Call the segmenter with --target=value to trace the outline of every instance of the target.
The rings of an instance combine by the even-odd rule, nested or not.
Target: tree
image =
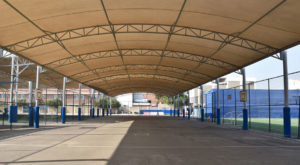
[[[103,104],[105,109],[108,103],[108,107],[111,107],[109,106],[110,102],[110,99],[108,98],[103,98],[105,99],[101,99],[97,102],[95,102],[95,106],[103,107],[102,106]],[[121,104],[120,103],[117,99],[113,98],[112,99],[112,103],[111,101],[112,107],[113,109],[117,109],[120,108]]]
[[[27,103],[25,99],[20,99],[19,101],[18,99],[17,105],[20,106],[28,106],[30,104],[28,103]]]
[[[62,106],[62,101],[58,99],[54,99],[52,100],[48,100],[46,103],[47,106],[49,106],[57,108],[60,106]]]
[[[162,97],[162,95],[160,94],[155,94],[155,97],[159,102]]]
[[[164,96],[160,95],[160,99],[162,103],[170,105],[173,105],[175,102],[176,106],[178,103],[178,98],[179,100],[179,105],[182,106],[183,106],[183,98],[185,101],[185,105],[189,104],[188,103],[188,96],[186,95],[181,95],[183,94],[179,95],[179,99],[178,97],[175,97],[175,101],[173,102],[172,103],[172,98],[167,96]]]

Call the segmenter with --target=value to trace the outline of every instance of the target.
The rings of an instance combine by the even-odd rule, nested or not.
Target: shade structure
[[[232,0],[105,0],[4,0],[0,2],[0,46],[4,49],[30,60],[42,66],[69,78],[101,91],[111,96],[131,92],[152,92],[172,96],[178,93],[195,87],[260,60],[299,43],[300,39],[300,2],[296,0],[254,0],[248,1]]]

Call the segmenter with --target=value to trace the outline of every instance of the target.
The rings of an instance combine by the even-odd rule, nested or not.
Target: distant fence
[[[283,76],[276,77],[252,83],[247,84],[247,107],[249,115],[249,128],[272,132],[277,133],[283,133],[283,117],[284,99],[283,80]],[[242,86],[238,86],[230,89],[220,89],[220,99],[221,123],[224,124],[231,124],[239,126],[242,126],[242,118],[243,102],[240,101],[240,91],[242,91]],[[289,93],[289,105],[291,109],[291,116],[292,136],[299,136],[299,117],[300,105],[299,107],[300,99],[300,72],[297,72],[289,74],[289,84],[290,88]],[[217,103],[217,91],[218,90],[214,89],[205,93],[205,113],[206,119],[212,122],[216,122]]]

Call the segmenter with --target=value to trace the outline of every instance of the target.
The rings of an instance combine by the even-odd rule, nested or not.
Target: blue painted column
[[[39,128],[39,107],[38,106],[34,108],[34,128]]]
[[[220,125],[221,121],[220,123],[220,96],[219,92],[220,94],[219,85],[219,79],[216,79],[217,87],[217,117],[216,115],[217,119],[217,125]]]
[[[248,109],[243,109],[243,128],[242,126],[243,130],[248,130]]]
[[[65,94],[66,90],[66,83],[67,79],[65,76],[63,79],[63,88],[62,101],[61,116],[61,120],[62,124],[65,124],[66,120],[66,106],[65,108],[66,102],[66,96],[65,98],[66,92]]]
[[[220,113],[220,108],[218,108],[217,111],[217,123],[219,126],[221,122],[220,117],[221,116]]]
[[[178,93],[177,98],[177,105],[178,105],[177,109],[178,107],[177,112],[177,117],[180,117],[180,105],[179,98],[180,98]]]
[[[176,115],[176,96],[173,96],[174,100],[174,104],[173,117],[177,116]]]
[[[243,124],[242,129],[244,130],[248,130],[248,112],[246,102],[247,104],[247,95],[245,96],[246,100],[244,100],[243,116]],[[243,79],[243,91],[247,91],[246,88],[246,73],[244,68],[243,67],[240,71],[242,75]]]
[[[106,110],[106,116],[109,116],[109,109],[108,106],[109,108],[108,96],[107,97]]]
[[[79,88],[78,99],[78,121],[82,120],[81,119],[81,89],[82,85],[83,84],[79,83],[79,87],[78,90]]]
[[[94,109],[95,105],[95,89],[92,90],[91,104],[91,117],[94,118],[95,118],[95,107]]]
[[[34,126],[34,115],[33,108],[34,107],[30,106],[28,108],[28,121],[29,127],[30,127]]]
[[[17,122],[17,106],[12,105],[10,106],[9,106],[8,121],[10,123]]]
[[[190,115],[191,111],[190,108],[187,108],[188,114],[188,120],[190,120]]]
[[[79,106],[78,111],[78,121],[82,120],[81,119],[81,108]]]
[[[172,107],[169,107],[170,111],[169,109],[170,115],[171,117],[172,115]],[[171,97],[171,105],[173,103],[173,99]]]
[[[65,124],[66,120],[66,107],[62,107],[61,110],[61,120],[62,124]]]
[[[34,125],[34,113],[32,105],[32,81],[29,81],[28,83],[29,87],[28,85],[29,100],[28,113],[28,121],[29,127],[35,126]]]
[[[110,117],[112,114],[112,100],[110,96],[110,109],[109,113],[110,111]]]
[[[94,118],[95,117],[94,108],[94,106],[91,110],[92,112],[92,116],[90,117]]]
[[[280,51],[280,56],[283,62],[283,69],[284,87],[284,106],[283,110],[284,130],[284,136],[290,138],[291,136],[291,119],[289,103],[289,95],[288,78],[288,74],[287,57],[287,53],[286,51],[282,51],[281,53]]]
[[[8,112],[9,110],[8,115],[8,121],[10,124],[10,128],[12,128],[13,117],[14,107],[13,92],[14,85],[15,79],[14,81],[15,75],[14,76],[15,71],[14,73],[15,65],[14,66],[15,62],[15,58],[14,54],[11,58],[11,77],[10,92],[10,103],[8,109],[9,107]]]
[[[284,136],[289,138],[290,136],[291,138],[291,120],[290,111],[290,107],[284,107],[283,111],[284,125]]]
[[[34,128],[39,128],[39,107],[37,106],[35,107],[34,108]]]
[[[190,96],[189,91],[187,91],[188,95],[188,106],[187,104],[188,108],[187,107],[188,114],[188,120],[190,120],[191,110],[190,100]]]
[[[185,118],[185,107],[186,109],[185,102],[185,94],[183,92],[183,97],[182,101],[183,105],[183,111],[182,109],[183,114],[183,118]]]
[[[203,86],[202,85],[199,87],[200,91],[199,95],[200,99],[200,106],[201,104],[200,108],[201,122],[204,122],[205,118],[204,111],[204,95]]]
[[[105,115],[105,111],[104,106],[105,108],[104,103],[105,103],[104,98],[104,93],[102,93],[102,117],[106,116]]]
[[[39,128],[39,98],[37,98],[37,92],[39,89],[39,76],[41,68],[40,66],[37,66],[36,82],[36,94],[35,101],[34,116],[34,128]]]

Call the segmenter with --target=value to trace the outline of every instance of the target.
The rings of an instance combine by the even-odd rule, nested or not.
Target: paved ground
[[[93,119],[80,122],[68,123],[64,125],[52,123],[48,123],[47,126],[43,126],[39,129],[30,129],[26,127],[17,126],[11,131],[0,126],[0,164],[65,164],[76,164],[80,165],[85,164],[104,164],[113,165],[117,164],[126,165],[176,165],[182,164],[187,165],[206,164],[204,165],[216,164],[220,165],[266,164],[282,164],[286,165],[291,164],[300,164],[300,142],[294,139],[289,140],[271,134],[252,131],[244,131],[230,127],[222,128],[210,123],[202,123],[199,121],[191,121],[165,117],[130,117],[114,117],[103,119]]]

